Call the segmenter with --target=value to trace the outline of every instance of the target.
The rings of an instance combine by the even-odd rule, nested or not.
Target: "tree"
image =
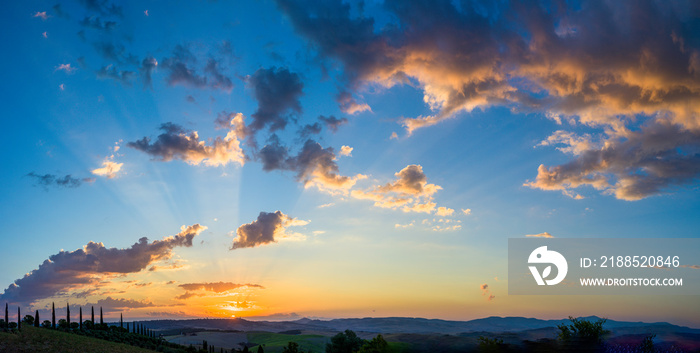
[[[17,316],[17,328],[20,329],[21,329],[21,322],[20,318],[21,316],[20,312],[20,308],[18,305]]]
[[[326,343],[326,353],[353,353],[358,351],[365,341],[357,336],[354,332],[350,330],[345,330],[347,331],[339,333],[331,338],[331,343]]]
[[[48,320],[44,320],[41,325],[44,328],[51,328],[51,326],[52,326],[50,321]]]
[[[92,306],[91,313],[91,321],[93,324],[94,327],[95,319],[94,310],[94,306]]]
[[[203,348],[202,349],[206,351],[207,351],[207,349],[208,345],[206,340],[203,340],[202,345]]]
[[[38,309],[37,309],[35,313],[35,317],[34,324],[35,327],[39,327],[40,325],[40,321]]]
[[[22,322],[26,324],[31,326],[35,326],[35,319],[33,316],[29,315],[25,315],[25,316],[22,320]]]
[[[103,319],[103,311],[101,306],[100,309],[100,325],[102,326],[104,324]]]
[[[66,320],[69,328],[70,328],[70,314],[69,303],[67,303],[67,310],[66,314],[67,316]]]
[[[264,350],[262,345],[258,345],[257,353],[264,353]]]
[[[82,311],[82,307],[79,307],[79,328],[82,332],[83,328],[83,322]]]
[[[55,310],[55,305],[52,301],[52,328],[55,329],[56,329],[56,325]]]
[[[120,313],[120,328],[123,328],[123,315],[124,314]]]
[[[6,321],[4,319],[0,319],[0,327],[1,329],[5,329],[6,327]]]
[[[603,336],[610,332],[603,329],[603,324],[608,320],[604,318],[594,322],[572,317],[570,315],[569,319],[572,323],[568,325],[564,324],[557,325],[557,328],[561,331],[559,334],[559,339],[563,344],[565,348],[571,348],[575,347],[581,350],[594,350],[600,347],[602,343]]]
[[[484,352],[500,352],[505,350],[505,346],[502,339],[496,338],[491,339],[483,336],[479,336],[478,340],[479,344],[479,351]]]
[[[384,340],[381,334],[371,340],[367,342],[360,348],[359,353],[389,353],[389,348],[388,343]]]
[[[5,324],[6,326],[9,325],[9,316],[8,307],[8,303],[6,303],[5,314]]]
[[[282,353],[299,353],[299,344],[295,342],[291,342],[291,340],[286,347],[283,347]]]

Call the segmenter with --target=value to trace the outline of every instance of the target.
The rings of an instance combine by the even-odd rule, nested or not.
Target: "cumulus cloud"
[[[544,190],[560,190],[569,196],[582,198],[571,189],[586,185],[624,200],[637,200],[695,182],[699,175],[697,145],[700,133],[700,47],[695,35],[700,7],[691,2],[677,3],[649,1],[595,3],[584,6],[561,2],[538,6],[507,2],[484,5],[478,2],[388,0],[384,3],[385,17],[392,18],[390,25],[378,26],[374,18],[355,15],[351,5],[343,2],[302,2],[291,0],[277,0],[278,5],[294,26],[322,56],[340,63],[347,91],[338,103],[353,102],[352,95],[366,87],[388,87],[410,85],[422,91],[424,100],[432,113],[401,120],[409,135],[419,129],[476,109],[503,106],[519,112],[537,113],[555,121],[587,125],[605,132],[595,143],[586,136],[576,136],[564,131],[555,133],[544,145],[565,144],[561,151],[577,156],[569,163],[552,167],[540,166],[536,180],[527,185]],[[668,137],[676,146],[658,150],[653,139],[660,125],[674,126]],[[638,130],[639,121],[651,121]],[[618,160],[622,156],[633,157],[630,161]]]
[[[91,17],[86,17],[79,23],[83,26],[87,28],[95,29],[108,32],[112,30],[117,27],[117,22],[113,21],[102,21],[99,17],[89,16]]]
[[[291,114],[299,114],[303,111],[299,100],[303,93],[303,84],[299,76],[285,68],[272,67],[268,69],[260,68],[251,76],[247,78],[248,85],[253,90],[254,96],[258,103],[258,107],[255,113],[252,114],[253,121],[249,124],[249,128],[253,131],[257,131],[268,127],[270,131],[285,129]]]
[[[378,207],[395,209],[400,208],[405,212],[411,212],[432,213],[436,208],[436,203],[432,201],[435,193],[442,189],[440,186],[428,183],[427,178],[423,171],[422,166],[418,165],[409,165],[395,174],[397,180],[365,190],[352,190],[351,195],[356,198],[375,201],[374,205]],[[444,207],[444,212],[449,212]]]
[[[91,183],[96,180],[93,178],[75,178],[70,175],[66,175],[62,177],[56,175],[50,174],[39,175],[34,172],[31,172],[26,175],[27,176],[35,179],[38,184],[46,188],[49,187],[56,187],[75,188],[80,186],[84,183]]]
[[[231,162],[244,165],[246,157],[239,142],[246,136],[243,114],[233,114],[229,123],[229,131],[225,137],[217,137],[208,145],[202,141],[196,131],[187,131],[177,124],[169,123],[162,124],[160,128],[162,132],[153,143],[149,137],[144,137],[139,140],[127,143],[127,146],[143,152],[158,160],[167,161],[178,159],[193,165],[203,164],[207,166],[224,166]]]
[[[464,215],[470,215],[472,214],[472,210],[468,208],[467,209],[463,209],[461,210]]]
[[[532,237],[547,238],[553,238],[553,237],[550,233],[546,232],[542,232],[544,233],[534,234],[528,234],[524,236],[528,237]]]
[[[115,178],[117,174],[121,169],[124,163],[118,163],[113,161],[113,156],[104,159],[101,168],[92,169],[92,173],[96,175],[106,177],[110,179]]]
[[[275,242],[286,237],[294,237],[296,234],[287,233],[285,228],[295,226],[300,226],[308,224],[308,221],[299,220],[284,214],[279,210],[273,213],[261,212],[253,222],[241,225],[236,231],[236,236],[233,241],[232,250],[240,248],[249,248],[264,245]]]
[[[187,292],[181,295],[176,297],[176,299],[186,299],[195,296],[205,296],[207,292],[212,292],[218,294],[245,287],[246,288],[255,288],[264,289],[264,287],[258,284],[241,284],[229,282],[205,282],[201,283],[185,283],[178,286]]]
[[[70,251],[62,251],[49,257],[40,266],[23,277],[14,281],[0,296],[0,300],[16,303],[30,304],[45,298],[49,298],[58,294],[93,286],[103,280],[105,276],[133,273],[141,271],[154,262],[170,258],[174,247],[190,247],[193,243],[193,238],[207,228],[199,224],[188,226],[182,226],[179,234],[150,242],[144,237],[130,247],[125,249],[109,248],[105,247],[103,243],[90,242],[81,249]]]
[[[346,193],[356,184],[357,180],[364,179],[365,175],[346,176],[340,175],[338,166],[336,162],[337,157],[332,147],[324,148],[317,142],[310,139],[306,141],[300,151],[295,156],[290,156],[287,147],[282,145],[274,134],[270,141],[257,154],[257,158],[262,162],[264,171],[281,170],[295,171],[297,180],[303,183],[306,188],[313,187],[331,193],[339,192]]]
[[[130,85],[136,77],[136,73],[132,71],[124,70],[120,70],[112,64],[104,66],[95,73],[99,79],[109,79],[114,80],[123,84]]]
[[[438,207],[436,214],[438,216],[444,217],[453,215],[454,211],[455,210],[450,208],[444,207]]]
[[[337,95],[336,100],[338,103],[341,110],[342,111],[348,114],[355,114],[366,111],[371,111],[371,107],[365,103],[361,103],[357,102],[350,92],[342,91]]]
[[[351,154],[353,150],[353,148],[349,146],[343,145],[342,147],[341,145],[340,156],[351,156]]]
[[[97,307],[102,308],[104,313],[119,312],[127,311],[131,309],[135,309],[151,307],[155,307],[156,305],[149,301],[145,300],[137,300],[125,298],[113,298],[110,296],[99,300],[94,303],[88,303],[82,306],[86,307]]]

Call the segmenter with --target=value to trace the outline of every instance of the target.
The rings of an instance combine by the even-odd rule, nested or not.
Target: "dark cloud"
[[[93,178],[75,178],[70,175],[66,175],[62,177],[51,174],[40,175],[33,172],[31,172],[26,175],[35,179],[38,184],[44,187],[58,187],[75,188],[80,186],[84,183],[91,183],[96,180]]]
[[[322,125],[318,122],[317,122],[313,124],[307,124],[302,127],[299,131],[298,133],[300,137],[305,139],[315,134],[320,134],[322,130]]]
[[[207,63],[203,71],[211,76],[210,88],[219,89],[230,92],[233,88],[233,84],[230,78],[226,76],[220,71],[219,67],[219,63],[215,59],[210,58]]]
[[[365,176],[359,174],[353,177],[340,175],[338,166],[336,162],[337,157],[332,147],[324,148],[317,142],[310,139],[306,141],[301,149],[296,155],[290,156],[287,148],[281,144],[277,136],[273,135],[270,140],[255,156],[263,163],[263,170],[267,171],[278,170],[286,170],[295,172],[297,180],[304,183],[305,187],[314,186],[322,190],[329,191],[347,192],[356,182]]]
[[[139,71],[141,75],[144,86],[148,88],[152,88],[152,75],[153,71],[157,68],[158,64],[157,60],[153,57],[149,56],[142,60],[141,65],[139,68]]]
[[[135,72],[131,71],[123,70],[119,70],[113,65],[102,66],[102,68],[96,72],[98,79],[111,79],[119,82],[123,84],[131,85],[136,76]]]
[[[139,65],[139,61],[137,57],[132,54],[127,52],[125,47],[121,44],[108,41],[101,42],[96,42],[93,44],[97,52],[104,58],[115,63],[132,65],[137,66]]]
[[[203,74],[197,73],[198,61],[195,55],[184,45],[177,45],[172,52],[172,56],[163,60],[162,66],[170,71],[166,81],[170,86],[181,85],[200,89],[208,87],[214,89],[218,89],[230,92],[233,87],[232,80],[223,73],[220,62],[213,58],[209,58],[206,65],[202,68]]]
[[[651,151],[644,144],[652,143],[634,136],[649,133],[650,127],[639,128],[639,121],[654,120],[647,126],[659,126],[667,119],[676,129],[669,138],[683,147],[688,134],[697,136],[700,131],[700,60],[700,4],[693,2],[625,1],[584,3],[548,2],[533,4],[521,2],[493,2],[415,1],[387,0],[383,5],[390,22],[379,27],[373,18],[355,15],[351,5],[338,1],[315,2],[311,1],[277,0],[280,9],[287,14],[296,30],[308,39],[321,56],[341,64],[343,86],[336,100],[346,113],[358,106],[354,96],[368,87],[410,85],[423,91],[424,100],[433,112],[429,115],[405,118],[402,122],[409,134],[465,112],[501,105],[518,112],[538,113],[559,123],[572,121],[602,130],[604,138],[598,146],[611,145],[636,149],[625,153],[636,157],[643,155],[656,159],[632,158],[637,163],[597,164],[590,160],[607,161],[610,154],[621,155],[622,151],[592,150],[566,164],[549,168],[541,166],[534,187],[569,190],[580,185],[590,185],[625,199],[636,199],[663,192],[670,186],[694,183],[700,176],[695,166],[694,152]]]
[[[307,224],[308,222],[296,220],[284,214],[280,210],[273,213],[260,212],[256,220],[250,223],[242,225],[236,231],[237,235],[230,250],[241,248],[247,248],[259,246],[271,243],[287,236],[285,229],[290,226],[301,225]]]
[[[337,132],[338,128],[342,125],[346,124],[349,121],[345,118],[337,118],[334,116],[329,116],[327,117],[322,115],[317,119],[323,123],[324,123],[326,127],[334,133]]]
[[[570,197],[583,198],[572,189],[586,185],[613,195],[619,199],[632,201],[671,191],[673,187],[696,182],[700,174],[700,132],[689,131],[667,120],[656,120],[636,131],[630,131],[624,136],[606,139],[604,143],[592,141],[590,137],[577,136],[560,131],[540,145],[564,145],[559,149],[574,156],[573,161],[554,167],[547,167],[540,165],[536,179],[524,185],[544,190],[559,190]]]
[[[106,0],[81,0],[79,1],[87,10],[99,13],[105,15],[112,15],[122,17],[123,15],[123,7],[119,6],[110,3]]]
[[[270,131],[274,131],[284,129],[287,124],[291,114],[299,114],[303,111],[299,100],[303,93],[303,84],[297,74],[291,72],[286,68],[279,68],[274,67],[267,69],[260,68],[251,76],[247,79],[248,84],[253,90],[254,96],[258,103],[258,108],[252,116],[253,120],[248,126],[253,132],[269,127]]]
[[[82,306],[87,308],[89,307],[102,308],[103,312],[106,313],[118,312],[127,311],[131,309],[145,308],[152,307],[156,307],[156,305],[149,301],[145,300],[137,300],[121,298],[113,298],[109,296],[107,298],[101,299],[94,303],[88,303]],[[85,318],[86,312],[83,313]]]
[[[244,165],[246,157],[240,146],[240,140],[245,138],[246,133],[242,115],[232,117],[229,123],[229,131],[225,137],[217,137],[208,145],[200,139],[197,131],[188,131],[176,124],[170,122],[162,124],[160,128],[162,132],[152,144],[150,137],[144,137],[139,140],[127,143],[127,146],[143,152],[160,161],[170,161],[174,159],[178,159],[194,165],[203,164],[209,166],[222,166],[234,162]]]
[[[113,21],[103,21],[98,17],[90,16],[92,17],[86,17],[79,23],[85,27],[103,31],[110,31],[117,27],[117,22]]]
[[[178,285],[187,292],[181,295],[176,297],[176,299],[186,299],[195,296],[203,296],[207,294],[203,292],[223,293],[232,290],[244,287],[251,288],[258,288],[263,289],[263,286],[256,284],[241,284],[229,282],[206,282],[202,283],[189,283]]]
[[[400,208],[405,212],[412,212],[433,213],[436,208],[436,204],[433,200],[433,195],[442,188],[437,185],[428,183],[428,179],[420,165],[408,165],[400,171],[395,174],[396,179],[395,181],[376,186],[367,190],[353,190],[350,194],[354,197],[360,199],[373,200],[375,206],[385,208]],[[451,214],[453,210],[442,207],[438,209],[438,213],[447,213]]]
[[[102,243],[90,242],[81,249],[69,252],[63,251],[51,256],[36,269],[27,274],[10,285],[0,296],[0,300],[16,303],[30,304],[42,299],[73,290],[84,290],[89,286],[95,287],[106,275],[124,274],[138,272],[144,269],[150,264],[171,257],[173,248],[178,246],[190,247],[194,237],[207,228],[196,224],[188,227],[183,226],[181,232],[174,236],[150,242],[144,237],[127,249],[108,248]]]

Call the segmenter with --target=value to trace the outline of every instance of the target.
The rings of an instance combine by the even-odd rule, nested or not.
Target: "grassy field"
[[[261,332],[259,333],[248,333],[248,342],[251,344],[259,344],[263,345],[265,353],[277,353],[282,351],[283,347],[287,346],[288,342],[292,341],[298,343],[300,350],[306,352],[321,353],[325,352],[325,344],[330,341],[330,338],[325,336],[319,335],[304,334],[296,335],[275,333]],[[256,352],[255,348],[251,351]]]
[[[28,325],[22,327],[21,333],[16,334],[0,332],[0,352],[16,352],[20,353],[41,352],[84,353],[82,352],[109,353],[153,353],[153,351],[98,339],[46,329],[33,327]]]

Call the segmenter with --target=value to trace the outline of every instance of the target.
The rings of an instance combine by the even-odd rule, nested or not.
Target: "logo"
[[[536,249],[529,255],[528,262],[531,264],[551,264],[557,267],[557,275],[553,279],[545,280],[551,273],[552,267],[551,265],[545,268],[542,274],[540,274],[535,266],[528,266],[538,285],[542,286],[545,285],[555,285],[561,282],[566,276],[568,269],[568,265],[566,259],[560,253],[551,250],[547,250],[547,246],[542,246]]]

